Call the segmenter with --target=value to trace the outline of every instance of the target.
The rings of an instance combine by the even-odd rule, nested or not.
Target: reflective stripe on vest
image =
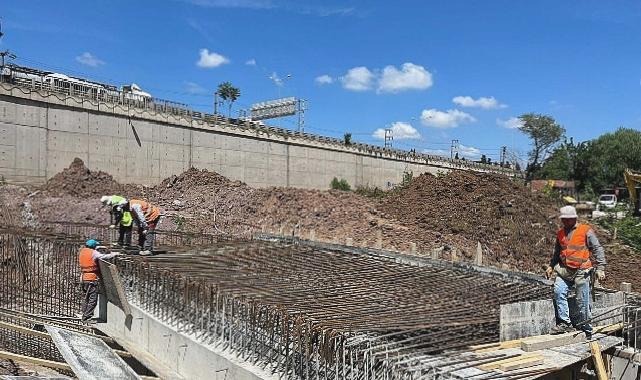
[[[576,269],[587,269],[593,267],[589,258],[590,252],[587,246],[587,234],[591,229],[590,225],[578,224],[572,233],[570,240],[566,235],[565,230],[562,228],[558,231],[557,236],[559,243],[561,247],[560,258],[562,264],[569,268]]]
[[[96,263],[93,259],[93,249],[85,247],[80,250],[79,257],[79,263],[82,273],[82,281],[95,281],[98,279],[98,275],[99,269]]]

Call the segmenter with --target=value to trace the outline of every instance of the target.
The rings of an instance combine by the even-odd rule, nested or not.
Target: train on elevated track
[[[143,91],[137,84],[123,85],[119,90],[116,86],[93,81],[82,78],[70,76],[64,74],[36,69],[12,64],[8,64],[1,68],[1,81],[6,83],[25,84],[29,84],[33,87],[48,88],[67,93],[84,97],[101,100],[110,97],[123,97],[124,99],[147,103],[153,102],[154,99],[150,93]]]

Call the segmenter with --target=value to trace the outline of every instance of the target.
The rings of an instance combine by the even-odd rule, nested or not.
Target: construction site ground
[[[532,192],[521,183],[500,175],[457,171],[437,176],[426,174],[414,178],[409,185],[371,197],[352,192],[333,190],[324,191],[277,187],[253,188],[210,171],[191,169],[177,176],[171,176],[155,186],[120,184],[108,173],[91,170],[78,158],[69,167],[51,178],[41,187],[8,185],[0,185],[0,197],[5,208],[21,216],[20,223],[26,227],[49,221],[98,224],[109,224],[109,213],[100,206],[101,195],[118,194],[133,198],[140,197],[160,206],[168,213],[161,226],[163,230],[249,234],[262,231],[299,236],[325,242],[350,242],[356,246],[377,247],[428,256],[436,249],[440,249],[440,258],[472,262],[479,242],[483,250],[483,264],[511,270],[541,274],[553,251],[555,234],[559,225],[557,215],[558,205],[550,197]],[[598,236],[605,248],[608,261],[606,287],[618,288],[621,281],[631,282],[635,290],[641,289],[641,278],[628,269],[641,266],[641,254],[613,239],[605,230],[595,227]]]

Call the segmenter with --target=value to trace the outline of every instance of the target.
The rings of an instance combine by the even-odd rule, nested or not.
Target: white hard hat
[[[101,197],[101,202],[106,205],[110,201],[110,197],[106,195]]]
[[[567,205],[569,206],[560,207],[560,218],[563,219],[567,219],[578,218],[578,216],[575,207]]]

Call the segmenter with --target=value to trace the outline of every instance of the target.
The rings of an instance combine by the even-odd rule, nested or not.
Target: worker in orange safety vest
[[[129,209],[135,220],[138,227],[139,246],[142,248],[140,254],[151,254],[153,248],[155,237],[155,230],[162,216],[161,210],[157,207],[148,202],[141,200],[133,199],[129,201]]]
[[[557,318],[557,325],[551,329],[551,334],[559,334],[572,331],[576,328],[585,332],[588,337],[592,334],[590,303],[590,281],[591,275],[594,270],[590,256],[593,255],[596,263],[596,276],[600,282],[605,280],[605,270],[606,262],[604,250],[591,227],[586,224],[577,223],[578,216],[573,206],[565,206],[560,209],[560,219],[563,226],[558,230],[554,254],[546,271],[546,275],[549,279],[553,273],[557,274],[554,285],[554,299],[556,304]],[[568,302],[568,294],[573,287],[575,289],[578,320],[573,322],[570,317],[570,308]]]
[[[98,260],[103,259],[108,259],[118,255],[118,253],[104,254],[96,250],[100,242],[90,239],[85,242],[85,247],[81,248],[79,254],[79,263],[81,271],[81,285],[85,296],[82,308],[82,321],[87,322],[92,318],[98,301],[98,288],[100,276],[100,272],[98,264]]]

